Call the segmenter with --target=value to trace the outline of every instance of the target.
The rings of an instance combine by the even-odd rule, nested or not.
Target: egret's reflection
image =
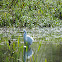
[[[24,47],[24,53],[23,58],[23,62],[26,62],[26,59],[30,59],[32,57],[33,53],[32,49],[30,48],[27,49],[27,47]]]

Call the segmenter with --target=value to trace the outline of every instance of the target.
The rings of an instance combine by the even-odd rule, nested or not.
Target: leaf
[[[15,43],[13,43],[13,48],[15,51]]]
[[[42,15],[43,13],[43,11],[41,10]]]
[[[35,61],[34,56],[32,54],[33,61]]]
[[[45,57],[45,62],[47,62],[47,59]]]
[[[38,14],[40,14],[40,10],[38,10]]]
[[[41,44],[41,42],[38,48],[38,52],[40,50]]]
[[[19,43],[20,35],[18,38],[18,46],[19,48]]]

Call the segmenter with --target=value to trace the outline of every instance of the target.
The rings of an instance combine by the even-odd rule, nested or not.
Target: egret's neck
[[[27,33],[24,33],[24,37],[26,37]]]
[[[27,33],[25,31],[24,36],[24,40],[25,42],[26,38]]]

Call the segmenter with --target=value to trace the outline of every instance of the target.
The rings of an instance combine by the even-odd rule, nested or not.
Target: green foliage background
[[[38,0],[34,1],[36,0],[0,0],[0,26],[14,26],[15,25],[17,27],[25,27],[23,26],[31,28],[34,26],[35,28],[35,26],[44,27],[48,27],[52,26],[52,27],[56,26],[61,25],[62,20],[61,22],[62,16],[62,5],[60,4],[62,4],[61,0],[40,0],[42,1]]]

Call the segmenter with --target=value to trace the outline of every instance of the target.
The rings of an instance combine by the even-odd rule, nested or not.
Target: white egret
[[[24,42],[26,46],[30,47],[31,43],[32,45],[33,39],[33,38],[28,35],[27,34],[26,30],[22,30],[24,31]]]

